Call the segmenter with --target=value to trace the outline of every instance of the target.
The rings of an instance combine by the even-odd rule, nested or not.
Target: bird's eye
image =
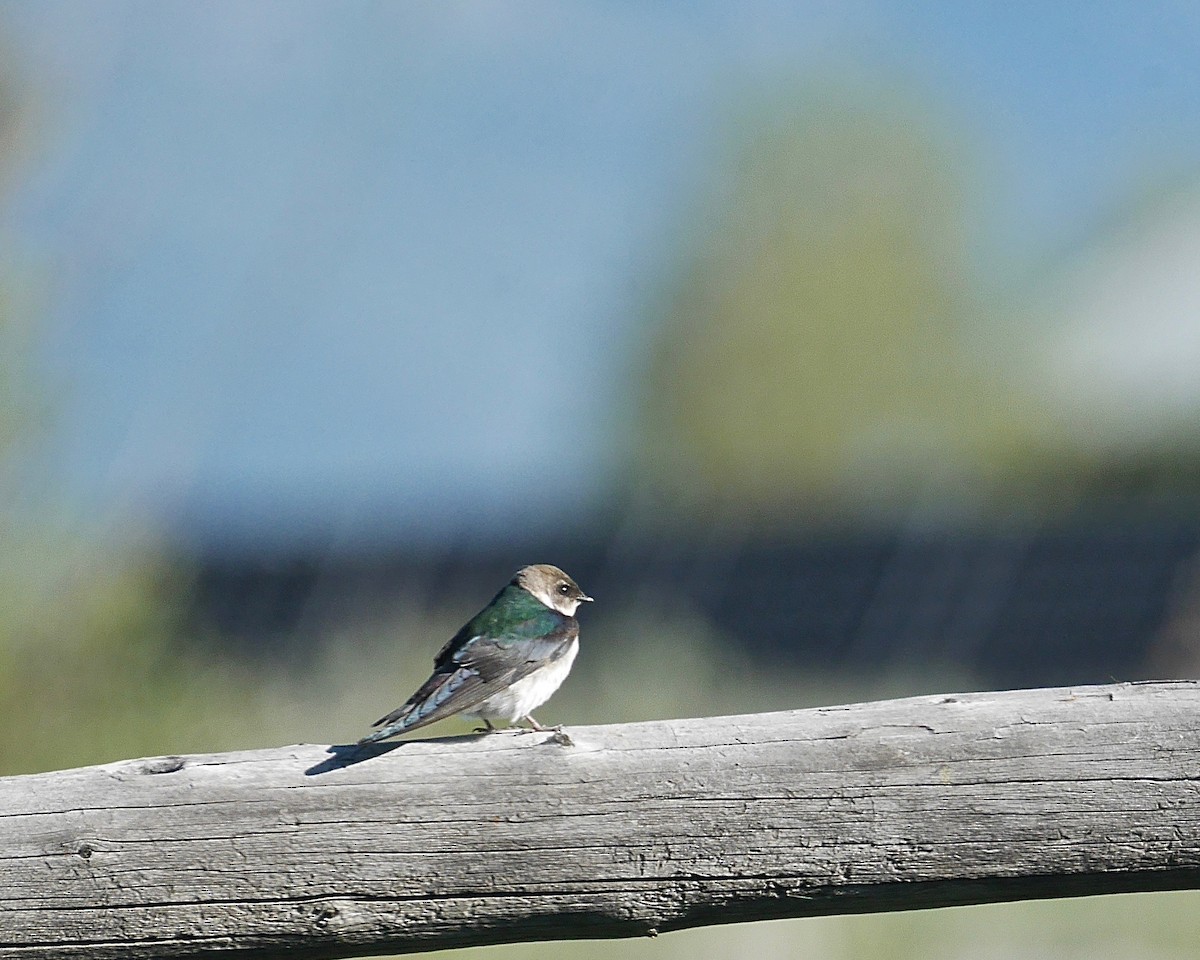
[[[570,586],[565,582],[560,582],[557,587],[558,593],[566,597],[570,592]]]

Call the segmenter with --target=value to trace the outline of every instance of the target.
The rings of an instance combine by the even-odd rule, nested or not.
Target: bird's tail
[[[474,684],[479,687],[477,670],[453,665],[449,670],[437,670],[405,704],[375,722],[380,729],[361,739],[360,744],[376,742],[406,731],[414,730],[464,710],[479,702],[481,696],[477,691],[472,697],[463,699],[461,693],[465,685]]]
[[[359,745],[380,741],[399,734],[420,725],[420,713],[411,699],[402,706],[380,718],[372,726],[380,728],[358,740]]]
[[[404,732],[410,725],[405,719],[387,725],[361,738],[357,743],[361,745],[380,741]]]

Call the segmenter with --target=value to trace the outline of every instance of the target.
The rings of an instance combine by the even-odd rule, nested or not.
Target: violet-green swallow
[[[374,723],[381,728],[358,741],[368,744],[425,726],[460,712],[483,719],[489,732],[496,729],[492,721],[510,723],[524,718],[535,731],[546,729],[531,716],[531,711],[544,703],[564,681],[577,655],[579,627],[574,615],[580,603],[591,600],[569,575],[549,563],[523,567],[489,604],[459,630],[437,653],[432,676],[401,706]]]

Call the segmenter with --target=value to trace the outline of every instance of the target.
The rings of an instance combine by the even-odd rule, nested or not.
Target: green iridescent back
[[[460,629],[439,653],[435,662],[440,664],[459,643],[474,637],[483,636],[495,639],[503,645],[505,641],[536,640],[552,634],[573,619],[548,607],[527,591],[511,582],[479,613]]]

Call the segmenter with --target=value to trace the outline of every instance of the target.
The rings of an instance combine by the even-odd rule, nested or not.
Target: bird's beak
[[[579,599],[582,603],[582,601],[590,602],[594,602],[594,598],[586,595],[582,595]]]

